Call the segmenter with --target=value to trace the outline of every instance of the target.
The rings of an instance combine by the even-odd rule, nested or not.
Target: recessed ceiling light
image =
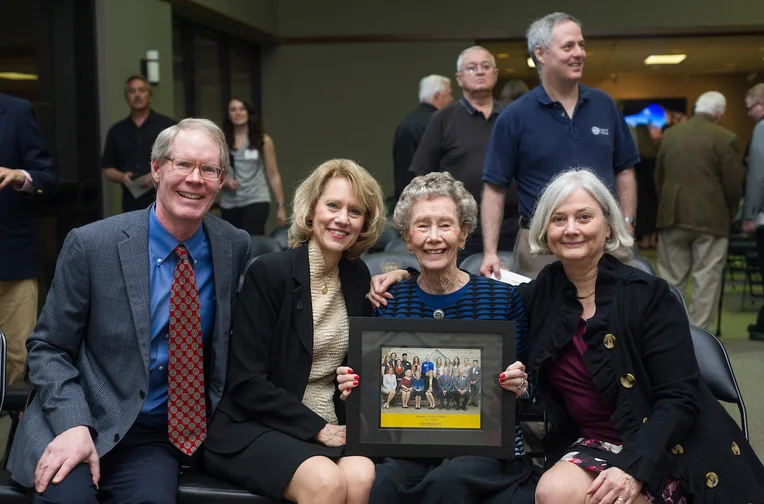
[[[496,56],[497,59],[508,59],[510,56],[510,54],[508,53],[500,53],[496,54]]]
[[[685,60],[687,56],[686,54],[659,54],[657,55],[650,55],[644,60],[644,64],[649,65],[659,65],[674,64],[678,64]]]
[[[516,71],[516,69],[514,68],[506,68],[505,71],[507,73],[515,73]]]
[[[15,80],[37,80],[39,75],[16,72],[0,72],[0,79]]]
[[[534,63],[533,58],[529,57],[527,59],[527,66],[530,68],[536,68],[535,61]]]

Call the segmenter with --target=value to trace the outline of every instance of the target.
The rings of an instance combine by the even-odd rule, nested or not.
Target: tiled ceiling
[[[760,35],[693,37],[598,39],[586,40],[587,58],[585,65],[585,73],[589,76],[617,74],[621,73],[632,74],[651,72],[688,75],[693,74],[708,74],[742,72],[764,72],[764,34]],[[524,39],[523,41],[491,41],[481,43],[497,57],[497,63],[503,77],[527,78],[536,76],[536,70],[528,67],[526,62],[528,55]],[[687,54],[687,58],[679,65],[660,65],[648,66],[644,64],[645,58],[652,54],[678,54]]]

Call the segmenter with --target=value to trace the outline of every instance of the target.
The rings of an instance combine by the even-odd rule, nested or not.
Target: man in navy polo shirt
[[[556,259],[552,256],[531,256],[529,248],[528,220],[545,185],[558,173],[568,168],[589,167],[602,178],[619,199],[629,230],[633,232],[636,210],[636,183],[633,167],[639,160],[638,151],[621,113],[611,98],[602,91],[580,84],[586,54],[580,21],[567,14],[556,12],[534,21],[527,31],[528,48],[539,70],[541,84],[506,108],[497,119],[488,148],[483,173],[484,190],[481,207],[484,257],[480,270],[483,275],[499,275],[499,260],[497,256],[498,234],[502,222],[506,189],[515,178],[519,194],[520,229],[515,244],[515,271],[534,279],[543,267]],[[632,262],[634,257],[630,248],[614,253],[623,262]]]

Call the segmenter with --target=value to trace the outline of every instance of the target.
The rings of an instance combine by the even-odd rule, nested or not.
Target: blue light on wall
[[[655,104],[650,104],[639,113],[624,117],[626,121],[632,128],[639,124],[653,125],[651,126],[662,128],[667,122],[665,109],[659,105]]]

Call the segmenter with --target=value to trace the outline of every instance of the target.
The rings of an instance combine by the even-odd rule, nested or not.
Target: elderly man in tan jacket
[[[689,120],[666,130],[658,151],[655,178],[659,201],[656,227],[659,231],[658,262],[659,276],[683,291],[691,273],[695,281],[690,309],[690,316],[693,324],[712,332],[716,315],[732,220],[741,198],[744,173],[736,135],[719,125],[726,108],[726,99],[721,93],[710,91],[701,95],[696,102],[694,116]]]

